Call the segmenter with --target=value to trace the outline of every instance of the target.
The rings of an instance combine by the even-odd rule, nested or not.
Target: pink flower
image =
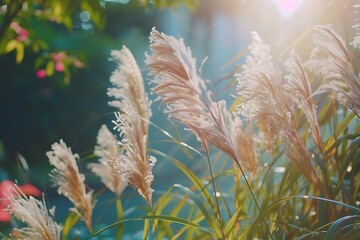
[[[62,52],[57,52],[59,53],[51,53],[51,57],[55,62],[59,62],[67,58],[68,57],[66,53]]]
[[[19,36],[18,35],[17,40],[22,42],[27,40],[29,35],[29,32],[25,29],[23,28],[21,29],[17,32]]]
[[[26,41],[28,38],[29,34],[28,30],[25,29],[20,26],[19,23],[15,22],[13,22],[10,24],[10,28],[14,30],[18,35],[18,37],[16,39],[21,42]]]
[[[15,22],[11,22],[10,27],[12,29],[16,32],[18,33],[19,30],[22,29],[19,24],[20,23]]]
[[[0,183],[0,222],[8,222],[10,219],[10,214],[6,209],[9,204],[10,204],[10,199],[9,201],[8,197],[14,195],[15,191],[14,187],[15,183],[9,180],[5,180]],[[41,191],[34,186],[30,184],[26,184],[19,187],[22,192],[26,195],[36,196],[40,196],[41,195]]]
[[[63,72],[65,68],[63,63],[61,61],[57,61],[55,64],[55,70],[59,72]]]
[[[86,67],[84,66],[86,65],[82,62],[78,60],[75,60],[73,63],[75,67],[80,68]]]
[[[40,77],[41,79],[46,77],[46,73],[45,69],[39,69],[36,73],[36,74],[39,79]]]

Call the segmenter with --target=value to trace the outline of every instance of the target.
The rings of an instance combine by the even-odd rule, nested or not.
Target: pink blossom
[[[61,61],[57,61],[55,64],[55,70],[59,72],[63,72],[65,68],[63,63]]]
[[[19,30],[22,29],[19,24],[20,23],[15,22],[11,22],[10,27],[12,29],[16,32],[18,33]]]
[[[82,62],[78,60],[75,60],[73,63],[75,67],[80,68],[86,67],[84,66],[86,65]]]
[[[17,40],[22,42],[27,40],[29,35],[29,32],[25,29],[22,28],[22,29],[17,32],[19,35],[17,38]]]
[[[21,27],[18,22],[13,22],[10,24],[10,28],[14,30],[18,35],[17,40],[22,42],[27,40],[29,35],[28,29],[27,31],[26,29]]]
[[[10,199],[9,201],[8,197],[13,195],[15,191],[14,187],[15,183],[9,180],[5,180],[0,183],[0,222],[8,222],[10,219],[10,214],[6,209],[9,204],[10,204]],[[20,190],[26,195],[36,196],[40,196],[41,195],[41,191],[34,186],[30,184],[24,184],[26,185],[19,186]]]
[[[68,56],[63,52],[60,52],[56,53],[51,53],[51,57],[55,62],[59,62],[67,58]]]
[[[45,69],[39,69],[36,73],[36,74],[39,79],[40,77],[41,79],[46,77],[46,73]]]

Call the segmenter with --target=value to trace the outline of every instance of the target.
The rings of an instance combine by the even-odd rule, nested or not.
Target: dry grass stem
[[[56,223],[54,219],[55,208],[48,210],[46,204],[44,200],[40,201],[36,199],[31,196],[27,197],[20,189],[19,187],[15,185],[14,188],[13,194],[8,196],[10,203],[7,208],[8,211],[17,218],[24,222],[27,226],[20,229],[14,229],[12,234],[11,234],[14,239],[25,239],[48,240],[60,240],[60,235],[62,230],[62,226]]]
[[[55,167],[51,171],[50,176],[54,186],[58,187],[58,193],[63,195],[69,199],[75,205],[76,209],[71,209],[82,216],[89,230],[92,231],[92,211],[93,207],[92,200],[92,191],[86,192],[86,187],[84,182],[85,178],[84,174],[80,174],[76,161],[79,157],[77,154],[73,154],[70,148],[67,148],[66,144],[61,139],[59,143],[54,143],[52,146],[52,151],[46,152],[50,162],[50,164]],[[76,210],[78,209],[82,211],[80,213]]]
[[[237,115],[231,113],[227,110],[225,101],[216,101],[212,92],[208,91],[204,80],[197,74],[196,70],[195,61],[192,57],[190,49],[184,46],[183,39],[176,39],[159,32],[155,29],[152,29],[150,36],[152,55],[147,55],[146,66],[150,71],[150,75],[154,77],[151,81],[154,85],[152,92],[158,95],[158,97],[166,107],[165,112],[172,118],[180,122],[192,131],[197,137],[202,144],[206,152],[208,152],[208,141],[229,155],[235,161],[239,163],[247,169],[252,175],[256,174],[258,164],[252,136],[245,136],[241,120]]]
[[[119,197],[128,184],[127,179],[123,179],[119,171],[119,170],[123,164],[120,162],[121,158],[120,156],[124,154],[124,151],[120,149],[120,147],[116,138],[109,130],[106,125],[102,125],[98,133],[97,138],[97,145],[94,152],[96,156],[100,157],[99,162],[101,163],[90,163],[88,166],[96,175],[100,177],[102,182],[104,183],[106,187],[116,194],[117,197]]]

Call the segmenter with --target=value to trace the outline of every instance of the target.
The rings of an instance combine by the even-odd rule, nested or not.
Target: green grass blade
[[[177,232],[171,239],[174,240],[179,238],[184,232],[190,228],[191,227],[187,225],[185,226],[179,230]],[[200,216],[195,219],[191,220],[191,222],[196,223],[198,223],[202,221],[205,217],[202,215]]]
[[[338,124],[335,130],[335,137],[341,136],[339,135],[343,132],[344,132],[345,129],[347,129],[351,121],[355,118],[356,118],[356,115],[353,113],[351,113],[345,117],[346,118],[342,120],[341,123]]]
[[[217,222],[214,221],[218,218],[215,216],[211,216],[202,202],[191,190],[179,184],[175,184],[174,186],[190,196],[191,198],[197,205],[203,214],[204,214],[205,218],[210,226],[213,230],[217,238],[222,238],[222,234],[221,231],[218,226]]]
[[[67,217],[65,221],[64,226],[62,230],[62,239],[65,240],[67,239],[69,234],[71,230],[74,226],[80,219],[81,217],[77,214],[73,213],[75,212],[70,212],[70,213]]]
[[[1,232],[0,231],[0,235],[1,239],[6,240],[12,239],[6,236],[6,235]]]
[[[282,203],[284,203],[293,199],[305,199],[312,200],[321,201],[344,207],[354,211],[358,213],[360,213],[360,208],[355,207],[351,205],[330,199],[323,198],[319,197],[309,196],[289,196],[276,201],[267,207],[263,209],[261,213],[253,223],[247,228],[241,234],[239,239],[246,239],[246,235],[247,236],[253,231],[255,227],[259,225],[267,215],[271,214],[273,211],[278,212]]]
[[[318,121],[320,126],[324,125],[325,124],[330,121],[330,120],[334,113],[332,102],[333,101],[325,101],[325,102],[320,111],[318,115]]]
[[[147,219],[144,220],[143,235],[143,240],[149,239],[148,238],[148,234],[150,225],[150,221]]]
[[[360,218],[360,215],[353,215],[351,216],[346,216],[339,219],[333,222],[327,231],[325,239],[330,239],[328,240],[334,239],[338,230],[339,230],[339,225],[340,227],[342,223],[350,219]]]
[[[242,212],[241,210],[243,209],[239,208],[233,215],[230,219],[226,224],[225,228],[224,229],[224,233],[227,238],[228,235],[234,227],[234,225],[236,222],[239,216]]]
[[[200,180],[192,171],[179,161],[172,157],[161,152],[157,150],[149,150],[152,152],[163,157],[167,160],[171,162],[173,164],[187,176],[193,183],[207,201],[208,203],[211,207],[213,211],[217,211],[216,210],[215,204],[210,194]]]
[[[85,239],[87,240],[92,238],[113,227],[126,222],[133,221],[155,220],[167,221],[187,226],[198,229],[211,236],[212,237],[216,237],[213,232],[191,221],[186,220],[186,219],[175,217],[163,215],[151,215],[147,216],[144,216],[125,219],[121,220],[109,225],[108,226],[97,231]]]
[[[154,205],[155,212],[155,215],[161,215],[162,212],[167,205],[174,199],[173,195],[170,194],[170,192],[173,188],[174,187],[170,187],[166,192],[164,192]],[[158,226],[158,224],[161,230],[158,234],[158,239],[162,239],[167,235],[168,238],[171,238],[174,234],[171,229],[170,226],[171,223],[167,222],[162,222],[158,220],[154,220],[153,223],[153,232]],[[177,216],[177,214],[172,214],[171,212],[170,216]]]
[[[124,216],[123,209],[122,205],[121,200],[118,196],[116,199],[116,204],[117,216],[118,220],[122,219]],[[124,227],[121,225],[118,226],[117,235],[117,239],[121,239],[124,233]]]

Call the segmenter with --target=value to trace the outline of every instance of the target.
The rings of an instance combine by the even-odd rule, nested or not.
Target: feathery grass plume
[[[156,162],[156,158],[152,156],[147,155],[147,134],[142,131],[143,120],[135,110],[135,109],[130,106],[126,106],[122,110],[126,113],[124,114],[116,113],[116,121],[113,121],[116,125],[115,129],[119,131],[122,137],[120,144],[120,146],[124,148],[125,154],[120,156],[120,160],[121,164],[119,168],[120,173],[124,179],[128,179],[129,184],[138,190],[139,194],[145,199],[150,206],[152,205],[152,192],[154,191],[150,186],[154,179],[152,172],[152,169]]]
[[[291,52],[291,56],[285,63],[286,68],[287,66],[288,73],[285,77],[287,80],[285,87],[290,94],[298,108],[300,108],[304,113],[307,119],[310,124],[314,141],[319,150],[322,152],[322,143],[319,124],[318,123],[316,113],[316,107],[313,102],[312,95],[311,86],[304,68],[298,55],[293,51]]]
[[[272,58],[270,54],[270,47],[262,41],[261,37],[255,32],[251,33],[253,39],[248,48],[250,53],[246,58],[246,62],[241,66],[242,70],[241,74],[236,74],[238,84],[237,88],[239,91],[239,96],[242,97],[242,101],[239,107],[240,113],[245,117],[251,119],[258,114],[263,106],[264,108],[262,101],[258,101],[257,98],[266,99],[269,97],[267,94],[260,94],[258,97],[258,93],[266,93],[271,86],[271,81],[270,86],[264,85],[259,85],[259,81],[253,81],[247,80],[253,78],[260,73],[264,76],[264,80],[269,79],[273,76],[274,68],[272,61]],[[261,87],[258,92],[254,92],[257,87]],[[268,84],[265,80],[263,84]],[[273,91],[278,90],[277,88],[274,88]],[[270,117],[269,121],[273,120]],[[267,116],[268,114],[264,115]]]
[[[272,57],[270,53],[270,46],[264,43],[262,39],[258,33],[254,31],[251,32],[252,41],[248,47],[250,53],[251,54],[246,57],[246,61],[244,65],[242,65],[243,70],[248,72],[255,71],[260,71],[264,73],[264,74],[268,76],[270,75],[274,66],[272,61]]]
[[[121,176],[119,170],[123,164],[119,161],[121,160],[120,156],[123,155],[123,151],[122,151],[117,143],[117,139],[109,130],[106,125],[102,125],[98,133],[97,138],[97,146],[95,146],[95,155],[99,157],[99,163],[91,163],[87,165],[96,175],[100,177],[102,182],[104,183],[106,187],[116,194],[117,197],[119,197],[128,184],[126,179],[123,179],[123,176]]]
[[[113,88],[109,88],[107,93],[109,97],[117,99],[110,102],[109,101],[109,105],[117,108],[122,111],[127,105],[131,105],[144,121],[142,123],[143,132],[147,134],[148,132],[148,123],[149,122],[145,121],[150,119],[152,114],[150,106],[151,106],[151,102],[145,92],[144,87],[144,82],[139,68],[134,57],[129,49],[124,46],[123,45],[121,51],[115,50],[111,51],[112,59],[118,63],[118,68],[111,74],[110,81],[114,87]]]
[[[31,196],[27,197],[16,184],[13,192],[11,195],[7,196],[10,202],[7,208],[8,211],[17,218],[24,222],[27,226],[20,229],[14,229],[12,234],[11,234],[14,239],[26,239],[49,240],[60,240],[60,235],[62,230],[62,226],[56,223],[53,218],[54,218],[55,208],[48,210],[46,204],[44,200],[40,201]]]
[[[271,62],[264,62],[264,66],[250,66],[249,64],[258,63],[253,59],[266,59],[270,61],[269,52],[256,50],[257,46],[260,49],[267,49],[259,36],[253,33],[254,40],[250,46],[251,54],[248,58],[244,66],[242,67],[243,71],[237,75],[238,87],[239,95],[243,101],[239,108],[239,112],[244,116],[255,122],[261,121],[262,124],[273,133],[277,135],[283,143],[285,148],[286,153],[289,158],[311,182],[317,182],[317,177],[312,162],[312,154],[309,153],[296,128],[292,120],[293,111],[292,100],[289,95],[285,91],[284,86],[280,74],[276,71]],[[265,56],[258,56],[259,54]]]
[[[84,183],[85,177],[84,175],[80,173],[75,159],[79,158],[78,154],[73,154],[70,148],[67,148],[66,144],[61,139],[59,143],[54,143],[52,146],[52,151],[47,152],[46,154],[49,159],[50,163],[54,167],[51,171],[50,176],[54,186],[58,187],[57,192],[63,195],[69,199],[74,204],[76,208],[70,209],[73,211],[82,216],[90,232],[92,231],[92,211],[93,207],[92,200],[92,195],[93,191],[86,192],[86,187]],[[77,209],[82,211],[79,213]]]
[[[183,39],[177,39],[158,32],[154,27],[150,35],[151,48],[153,55],[146,55],[146,66],[150,71],[150,73],[154,78],[150,81],[156,86],[151,89],[166,106],[165,112],[171,117],[189,128],[197,137],[208,154],[208,141],[229,155],[235,161],[243,166],[253,175],[257,172],[257,161],[255,149],[253,143],[254,139],[245,135],[240,118],[236,115],[231,113],[227,110],[225,101],[214,101],[213,93],[207,90],[205,82],[196,72],[195,61],[192,57],[191,50],[184,45]]]
[[[129,184],[136,188],[141,196],[146,200],[149,205],[152,205],[152,194],[153,190],[150,186],[154,178],[152,173],[152,169],[156,161],[155,157],[147,155],[148,136],[149,120],[152,114],[150,106],[152,105],[144,89],[144,84],[140,70],[130,50],[123,46],[121,51],[112,51],[113,59],[117,61],[119,65],[117,69],[113,73],[110,79],[114,87],[108,90],[108,95],[117,99],[109,104],[116,107],[123,112],[116,115],[115,128],[118,130],[123,138],[119,145],[125,150],[125,154],[120,157],[118,169],[122,178],[128,180]]]
[[[270,46],[264,43],[261,38],[256,31],[251,32],[252,40],[248,48],[250,53],[246,58],[246,62],[242,66],[242,77],[247,78],[246,74],[259,71],[266,75],[267,77],[271,76],[274,66],[273,67],[272,57],[270,53]],[[266,115],[261,118],[256,120],[256,124],[257,128],[261,130],[257,135],[257,139],[259,147],[271,153],[273,151],[276,135],[273,129],[268,127],[271,123],[272,119]],[[240,114],[249,119],[253,117],[254,113],[259,110],[252,108],[256,106],[254,102],[248,105],[249,99],[245,101],[241,98],[242,102],[240,105],[241,110]],[[237,88],[242,90],[241,91],[245,94],[247,87],[246,85],[249,84],[245,81],[238,81],[238,85]],[[242,86],[243,83],[246,86]]]
[[[330,93],[341,103],[348,107],[350,109],[360,118],[360,82],[359,71],[360,61],[350,52],[342,39],[330,28],[326,26],[314,26],[315,31],[314,42],[318,49],[314,49],[312,53],[311,58],[306,64],[306,67],[315,72],[320,77],[327,81],[315,92],[316,94],[325,92]]]

